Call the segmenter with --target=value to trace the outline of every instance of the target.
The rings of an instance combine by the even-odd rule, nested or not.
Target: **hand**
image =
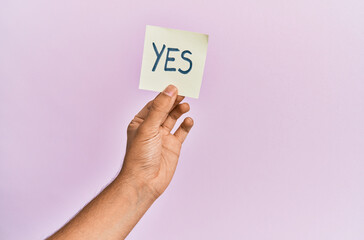
[[[173,135],[171,131],[179,118],[190,109],[189,104],[185,103],[179,104],[185,97],[177,95],[177,87],[170,85],[153,100],[148,103],[134,118],[128,126],[127,135],[128,138],[127,143],[126,153],[122,169],[119,175],[120,178],[141,184],[149,190],[155,198],[159,197],[165,190],[169,184],[174,174],[177,164],[182,144],[193,125],[193,120],[189,117],[184,120]]]
[[[166,89],[144,107],[134,118],[129,125],[127,132],[128,137],[126,153],[123,166],[117,178],[112,182],[98,195],[90,202],[72,219],[64,226],[47,239],[75,239],[80,240],[85,239],[89,240],[94,239],[124,239],[152,204],[165,190],[172,178],[176,168],[182,144],[193,125],[193,121],[190,117],[185,119],[174,134],[170,133],[178,118],[189,110],[189,105],[185,103],[180,104],[184,97],[178,96],[176,87],[169,85]]]

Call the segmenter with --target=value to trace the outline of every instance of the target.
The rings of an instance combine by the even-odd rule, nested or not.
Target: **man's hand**
[[[183,96],[178,96],[176,87],[170,85],[152,101],[147,104],[134,118],[128,126],[128,138],[125,159],[121,170],[117,178],[110,184],[72,219],[58,231],[47,239],[88,240],[103,240],[124,239],[152,204],[165,190],[172,178],[177,164],[182,144],[193,124],[192,118],[186,118],[173,135],[170,133],[178,118],[189,110],[189,105],[185,103],[179,104],[183,100]]]
[[[175,171],[177,164],[182,144],[193,125],[193,120],[190,118],[186,118],[173,135],[171,131],[180,117],[190,109],[188,103],[179,103],[185,98],[177,95],[177,88],[172,85],[170,85],[153,100],[148,103],[134,118],[128,126],[128,137],[126,154],[120,177],[126,178],[130,181],[137,181],[150,189],[152,193],[156,198],[162,194],[167,187],[171,180]]]

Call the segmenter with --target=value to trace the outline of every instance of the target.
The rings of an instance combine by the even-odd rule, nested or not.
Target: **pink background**
[[[37,0],[31,1],[1,0],[0,8],[0,239],[42,239],[59,228],[110,181],[119,170],[125,150],[127,124],[144,104],[155,96],[154,92],[138,90],[145,26],[149,24],[210,34],[207,61],[199,100],[187,99],[192,109],[189,115],[195,119],[195,125],[184,146],[176,174],[169,188],[147,213],[128,239],[169,239],[330,240],[355,240],[364,238],[364,0],[314,0],[176,1],[89,1],[71,0],[55,1]]]

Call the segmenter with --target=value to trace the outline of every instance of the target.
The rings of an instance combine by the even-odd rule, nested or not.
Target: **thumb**
[[[168,85],[164,91],[162,92],[154,99],[149,112],[143,124],[145,128],[159,128],[161,125],[165,120],[172,109],[177,96],[177,92],[178,92],[177,88],[173,85]]]

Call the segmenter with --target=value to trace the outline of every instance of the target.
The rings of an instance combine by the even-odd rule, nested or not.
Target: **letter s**
[[[186,74],[190,72],[192,68],[192,61],[188,58],[184,56],[187,53],[192,55],[192,53],[188,50],[186,50],[182,52],[181,57],[184,60],[188,62],[189,62],[190,65],[188,69],[186,70],[181,70],[179,67],[178,71],[183,74]]]

